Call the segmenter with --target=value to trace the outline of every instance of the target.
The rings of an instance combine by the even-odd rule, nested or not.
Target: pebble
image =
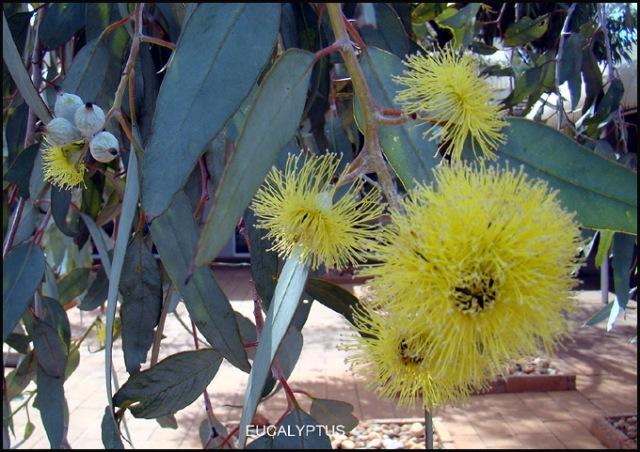
[[[372,449],[424,449],[424,426],[421,422],[410,423],[394,424],[369,422],[365,427],[362,423],[353,429],[347,436],[338,434],[331,436],[331,444],[333,448],[350,449],[357,449],[361,448]],[[434,440],[436,447],[440,444],[436,434]]]
[[[410,427],[410,432],[413,436],[418,437],[424,436],[424,427],[421,423],[415,422],[417,423],[413,423]]]
[[[381,439],[379,438],[375,438],[368,442],[366,446],[367,449],[378,449],[382,447],[383,443]]]
[[[355,443],[352,441],[348,439],[343,441],[342,441],[340,445],[342,449],[354,449],[355,447]]]
[[[385,449],[399,449],[403,448],[403,444],[399,441],[394,439],[386,439],[383,441],[383,445]]]

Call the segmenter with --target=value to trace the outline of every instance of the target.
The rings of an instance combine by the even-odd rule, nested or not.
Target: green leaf
[[[439,25],[450,29],[454,37],[454,46],[458,48],[461,47],[466,48],[470,43],[474,34],[474,30],[475,18],[479,10],[481,3],[470,3],[462,8],[454,14],[443,18],[441,16],[436,19]]]
[[[21,395],[23,391],[36,376],[37,364],[34,352],[30,351],[20,362],[17,368],[12,370],[6,375],[7,389],[7,397],[9,401]]]
[[[601,92],[603,88],[602,74],[598,65],[597,60],[591,48],[588,47],[583,50],[582,63],[582,69],[581,67],[585,85],[586,97],[582,111],[583,115],[591,107]]]
[[[256,228],[256,218],[254,212],[250,209],[246,209],[244,217],[245,224],[251,245],[250,255],[252,280],[254,281],[256,292],[260,297],[264,304],[265,308],[268,308],[274,293],[278,274],[278,254],[274,251],[269,251],[272,245],[270,241],[263,237],[264,230]]]
[[[343,401],[326,399],[321,399],[313,398],[310,410],[310,414],[319,424],[327,426],[329,428],[341,426],[344,430],[344,434],[346,434],[358,425],[358,419],[352,414],[354,409],[353,405]]]
[[[44,256],[41,250],[31,242],[26,242],[14,248],[8,253],[3,261],[3,342],[5,341],[16,325],[21,316],[33,300],[33,294],[40,283],[44,274]]]
[[[280,4],[217,3],[213,4],[199,4],[189,18],[182,31],[157,99],[152,131],[147,147],[143,164],[142,200],[146,214],[152,217],[158,216],[167,209],[174,195],[186,182],[198,158],[204,151],[207,145],[220,131],[248,94],[268,59],[275,42],[279,24]]]
[[[172,429],[176,430],[178,427],[177,420],[174,415],[165,415],[167,416],[163,416],[156,418],[156,420],[161,427],[164,428]],[[206,423],[206,418],[205,421]]]
[[[239,219],[255,193],[263,181],[281,149],[290,141],[298,127],[305,102],[313,61],[313,54],[299,49],[289,49],[281,55],[267,74],[246,117],[244,125],[236,144],[236,148],[225,169],[215,194],[212,208],[207,218],[197,247],[196,266],[205,265],[215,258],[230,238]]]
[[[556,130],[542,124],[519,118],[507,118],[510,125],[503,129],[507,139],[505,144],[500,146],[497,151],[498,158],[496,164],[502,167],[508,164],[512,168],[518,168],[522,163],[529,176],[546,180],[551,188],[557,189],[559,199],[565,208],[576,213],[576,219],[583,228],[613,230],[637,235],[637,174],[623,166],[602,157]],[[474,159],[469,141],[466,142],[464,157],[470,161]]]
[[[616,233],[613,238],[612,250],[613,254],[612,263],[616,298],[610,314],[607,326],[607,331],[610,331],[613,327],[616,319],[620,312],[624,312],[629,301],[630,279],[631,268],[633,261],[636,237],[631,235],[626,234]]]
[[[134,417],[151,419],[172,414],[188,406],[204,391],[215,375],[222,361],[222,356],[213,349],[203,349],[195,351],[181,352],[170,356],[149,369],[133,375],[126,382],[114,396],[113,401],[117,407],[129,407]]]
[[[392,7],[385,3],[375,3],[373,6],[375,12],[376,26],[368,25],[360,27],[359,31],[367,46],[374,46],[390,52],[401,58],[405,57],[410,51],[409,40],[399,17]]]
[[[8,170],[4,178],[6,181],[14,183],[18,185],[19,193],[20,196],[26,199],[30,198],[29,187],[29,182],[34,166],[35,157],[38,153],[40,145],[37,143],[28,147],[19,153]]]
[[[379,133],[382,149],[389,162],[404,186],[408,189],[414,186],[415,181],[428,182],[432,179],[432,169],[440,162],[435,156],[437,149],[437,142],[422,137],[427,127],[416,121],[410,121],[402,125],[396,126],[384,126],[380,128]],[[370,46],[361,56],[362,69],[374,99],[382,106],[394,108],[399,108],[398,104],[394,103],[394,98],[400,86],[392,80],[392,75],[401,75],[404,68],[401,59],[390,53]],[[354,113],[358,127],[362,130],[361,108],[355,99]]]
[[[273,437],[272,449],[331,449],[331,442],[325,430],[318,428],[318,422],[311,416],[298,407],[296,407],[284,418],[280,425],[284,429]]]
[[[517,22],[509,26],[505,34],[504,46],[509,47],[521,46],[531,41],[541,38],[547,31],[549,23],[548,15],[544,15],[533,20],[527,16],[523,17]]]
[[[73,237],[78,233],[78,228],[76,223],[75,227],[71,227],[67,224],[66,219],[67,214],[70,204],[72,194],[70,190],[64,190],[52,185],[51,190],[51,207],[53,219],[60,230],[65,235]]]
[[[95,38],[82,47],[73,60],[62,84],[64,91],[80,96],[86,102],[94,102],[106,111],[113,101],[113,94],[117,89],[122,69],[122,56],[126,46],[126,40],[113,40],[101,41]]]
[[[102,442],[106,450],[107,449],[117,449],[119,450],[124,449],[124,445],[121,440],[119,430],[114,418],[108,406],[107,406],[104,413],[101,424],[101,434]]]
[[[13,348],[20,353],[26,355],[29,351],[29,345],[31,341],[31,338],[22,334],[10,333],[5,342],[8,345]]]
[[[176,195],[170,208],[162,215],[154,220],[151,225],[151,234],[166,271],[182,296],[190,316],[210,344],[235,366],[244,371],[250,368],[231,305],[217,283],[209,267],[201,267],[194,270],[188,283],[185,283],[190,263],[191,254],[197,241],[198,232],[187,195],[181,190]]]
[[[29,438],[30,438],[33,433],[35,429],[35,425],[31,422],[29,420],[25,426],[23,437],[24,442],[25,441]]]
[[[561,84],[568,80],[568,84],[571,98],[572,109],[575,109],[580,99],[582,86],[581,70],[582,66],[583,48],[583,41],[580,33],[572,33],[565,38],[562,50],[562,57],[558,63],[559,78],[558,82]]]
[[[50,376],[38,365],[36,382],[38,394],[36,398],[37,404],[40,412],[40,416],[52,449],[60,449],[65,435],[65,414],[66,404],[63,385],[64,381],[62,377],[58,378]]]
[[[245,394],[240,425],[240,435],[239,442],[241,447],[245,445],[246,439],[246,427],[252,420],[259,402],[263,387],[267,378],[271,371],[271,365],[280,345],[290,325],[302,294],[308,273],[308,268],[299,259],[299,249],[295,249],[287,260],[280,275],[273,299],[268,311],[254,360]]]
[[[597,268],[601,267],[605,259],[607,259],[609,254],[609,249],[610,249],[614,234],[614,232],[610,230],[604,230],[600,232],[600,238],[596,255],[594,263]]]
[[[587,127],[589,135],[592,135],[609,120],[611,114],[618,110],[624,93],[624,87],[621,81],[616,78],[610,84],[606,93],[597,105],[594,116],[584,121],[584,125]]]
[[[59,378],[63,378],[67,361],[70,333],[69,323],[64,310],[60,304],[55,300],[47,298],[42,298],[42,304],[45,311],[44,319],[35,318],[33,328],[33,340],[34,348],[40,368],[51,377]]]
[[[85,16],[85,3],[54,3],[49,6],[39,28],[39,36],[45,46],[49,49],[54,50],[58,47],[63,45],[73,37],[73,35],[83,28]]]
[[[120,312],[122,324],[122,345],[127,372],[132,373],[138,372],[141,364],[146,361],[147,353],[154,341],[154,329],[157,325],[159,320],[162,306],[162,289],[160,269],[151,251],[145,244],[143,239],[140,235],[136,235],[128,247],[123,266],[123,273],[120,284],[120,291],[122,295],[121,311]]]
[[[84,292],[87,288],[90,269],[88,268],[76,268],[63,277],[58,283],[59,295],[59,302],[63,305],[65,305]]]
[[[24,100],[43,123],[47,124],[52,118],[50,113],[34,86],[29,75],[24,67],[20,54],[12,37],[5,15],[3,10],[3,31],[2,35],[3,45],[3,49],[2,54],[4,62],[20,93]]]
[[[105,266],[109,259],[103,256],[104,252],[100,254],[102,261],[109,276],[109,282],[107,302],[105,350],[105,380],[110,409],[113,411],[111,378],[113,361],[112,360],[113,333],[119,284],[129,236],[136,212],[139,196],[139,185],[138,160],[132,144],[130,148],[124,197],[112,262],[109,269]],[[140,140],[137,128],[133,127],[133,135],[136,140]]]
[[[102,305],[107,299],[109,282],[108,278],[104,273],[100,272],[95,279],[90,285],[80,304],[77,305],[78,309],[85,311],[90,311],[95,309]]]
[[[359,300],[350,292],[337,285],[328,282],[320,279],[308,278],[305,288],[305,292],[318,301],[341,315],[352,324],[354,324],[353,314],[353,310],[359,306]]]

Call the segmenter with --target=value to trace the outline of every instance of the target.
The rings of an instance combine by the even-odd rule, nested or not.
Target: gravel
[[[637,442],[637,415],[632,416],[620,416],[608,417],[607,419],[613,427],[620,431],[624,434],[630,439]]]
[[[508,372],[510,376],[517,375],[554,375],[558,373],[558,371],[554,366],[551,360],[545,357],[527,357],[520,360],[515,360],[509,365]]]
[[[335,434],[331,436],[332,448],[337,449],[353,449],[357,448],[374,449],[425,449],[424,424],[420,422],[396,423],[386,423],[370,421],[363,421],[357,426],[347,435]],[[434,433],[434,448],[438,449],[442,448],[437,434]]]

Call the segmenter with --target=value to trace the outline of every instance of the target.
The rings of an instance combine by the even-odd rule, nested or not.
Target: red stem
[[[194,212],[194,216],[197,222],[199,222],[201,218],[202,213],[205,203],[209,200],[208,189],[208,181],[209,177],[204,156],[200,156],[198,160],[199,167],[200,171],[201,181],[201,194],[198,203]]]

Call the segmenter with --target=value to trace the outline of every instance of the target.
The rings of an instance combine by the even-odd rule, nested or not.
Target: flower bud
[[[90,152],[94,159],[100,162],[107,163],[115,159],[118,154],[119,143],[116,137],[108,132],[104,131],[96,134],[90,142]]]
[[[103,129],[105,121],[105,115],[102,109],[98,106],[89,102],[75,112],[75,125],[85,137],[90,138],[101,130]]]
[[[49,122],[46,126],[45,137],[48,142],[53,145],[63,145],[82,138],[80,132],[73,124],[63,117],[56,117]]]
[[[75,121],[75,114],[78,109],[83,106],[83,102],[81,98],[77,95],[60,92],[57,96],[56,101],[54,107],[54,113],[56,117],[61,117],[67,119],[73,125]]]

